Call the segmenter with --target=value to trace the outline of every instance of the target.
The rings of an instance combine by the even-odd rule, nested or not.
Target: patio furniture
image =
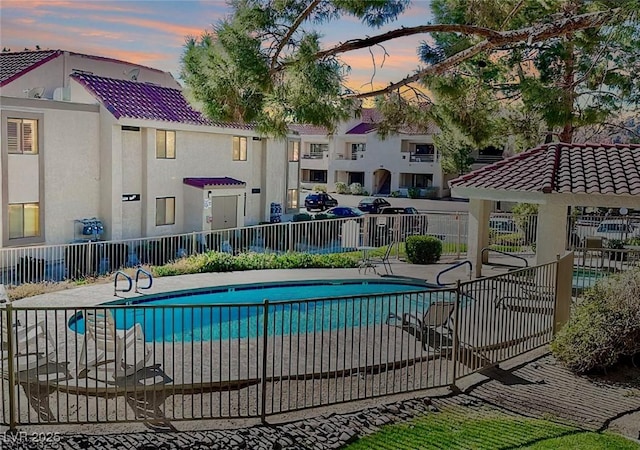
[[[391,311],[386,321],[387,325],[391,325],[392,320],[396,321],[394,325],[398,325],[398,320],[402,328],[408,331],[421,341],[424,349],[426,350],[430,347],[436,348],[451,347],[451,341],[450,336],[452,332],[451,325],[451,317],[455,308],[455,302],[432,302],[424,312],[421,317],[412,313],[403,313],[401,317]]]
[[[86,375],[89,368],[99,369],[106,366],[113,378],[124,377],[132,375],[143,368],[152,355],[151,349],[145,342],[144,334],[141,325],[137,323],[125,330],[117,329],[115,321],[110,310],[106,309],[91,309],[83,311],[86,337],[81,353],[78,366],[78,373]],[[109,369],[108,365],[114,365],[113,371]]]
[[[358,269],[359,273],[364,269],[365,274],[368,269],[372,269],[375,273],[376,266],[373,261],[369,255],[369,251],[378,249],[377,247],[367,246],[362,246],[357,248],[362,252],[362,257],[358,265]]]
[[[375,268],[376,263],[380,263],[383,267],[387,275],[393,274],[393,272],[389,260],[390,254],[393,247],[396,243],[392,241],[388,246],[383,256],[379,257],[369,258],[369,263],[374,265]]]

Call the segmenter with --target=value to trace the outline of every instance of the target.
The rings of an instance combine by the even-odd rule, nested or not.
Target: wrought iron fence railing
[[[410,291],[399,287],[397,292],[281,301],[262,300],[255,303],[187,304],[184,298],[175,301],[182,304],[151,304],[132,297],[120,302],[87,307],[23,307],[9,303],[0,312],[2,358],[1,423],[14,428],[19,425],[258,417],[370,398],[453,385],[459,378],[542,345],[550,341],[556,318],[560,279],[556,270],[565,260],[501,275],[440,288],[426,285]],[[233,286],[226,295],[233,295]]]

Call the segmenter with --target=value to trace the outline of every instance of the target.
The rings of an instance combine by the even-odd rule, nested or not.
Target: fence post
[[[457,223],[457,240],[456,247],[457,251],[456,255],[456,259],[460,259],[461,255],[461,227],[460,214],[456,211],[455,219]]]
[[[454,392],[460,392],[460,391],[456,384],[458,371],[459,360],[459,314],[461,294],[461,284],[460,280],[457,280],[456,285],[456,297],[454,309],[454,320],[453,341],[452,358],[453,364],[453,369],[451,389]]]
[[[287,226],[288,228],[288,252],[293,252],[294,248],[293,229],[293,222],[288,222]]]
[[[553,334],[556,335],[557,333],[568,320],[570,315],[573,273],[574,252],[569,252],[561,258],[558,254],[556,265],[556,277],[555,281],[556,292],[553,327]]]
[[[13,309],[11,303],[7,303],[5,312],[7,316],[6,324],[7,328],[6,333],[7,337],[8,367],[8,381],[9,387],[8,391],[9,401],[9,430],[15,432],[17,423],[16,418],[16,409],[15,405],[16,401],[16,388],[15,390],[16,381],[15,376],[16,376],[14,364],[14,343]]]
[[[262,366],[261,389],[261,408],[260,413],[261,423],[266,424],[266,406],[267,398],[266,391],[267,363],[268,327],[268,318],[269,300],[265,298],[263,305],[263,328],[262,351]]]

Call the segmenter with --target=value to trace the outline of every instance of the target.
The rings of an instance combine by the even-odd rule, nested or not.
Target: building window
[[[156,130],[156,159],[175,159],[175,131]]]
[[[13,154],[38,154],[38,120],[27,119],[7,118],[7,137],[8,153]]]
[[[156,198],[156,226],[169,225],[175,224],[175,197],[164,197],[160,198]]]
[[[26,203],[22,204],[8,204],[9,226],[9,239],[27,238],[40,236],[40,226],[39,203]]]
[[[288,144],[288,161],[291,162],[295,162],[299,161],[300,156],[300,141],[289,141]]]
[[[298,207],[298,198],[299,196],[298,189],[289,189],[287,192],[287,208],[290,209],[297,209]]]
[[[233,136],[233,161],[247,161],[247,138],[243,137]]]
[[[327,171],[325,170],[310,170],[309,173],[309,177],[311,182],[326,183],[327,181]]]
[[[309,152],[310,159],[322,159],[324,156],[324,152],[328,152],[328,144],[325,144],[311,143],[309,148],[310,150],[310,154]]]
[[[351,159],[353,160],[357,160],[359,151],[360,152],[364,152],[366,149],[366,144],[364,143],[359,143],[355,144],[351,144]]]

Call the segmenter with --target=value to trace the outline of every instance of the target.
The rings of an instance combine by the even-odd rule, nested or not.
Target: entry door
[[[211,228],[212,230],[229,228],[235,228],[237,225],[237,196],[223,196],[212,198],[212,217]]]

